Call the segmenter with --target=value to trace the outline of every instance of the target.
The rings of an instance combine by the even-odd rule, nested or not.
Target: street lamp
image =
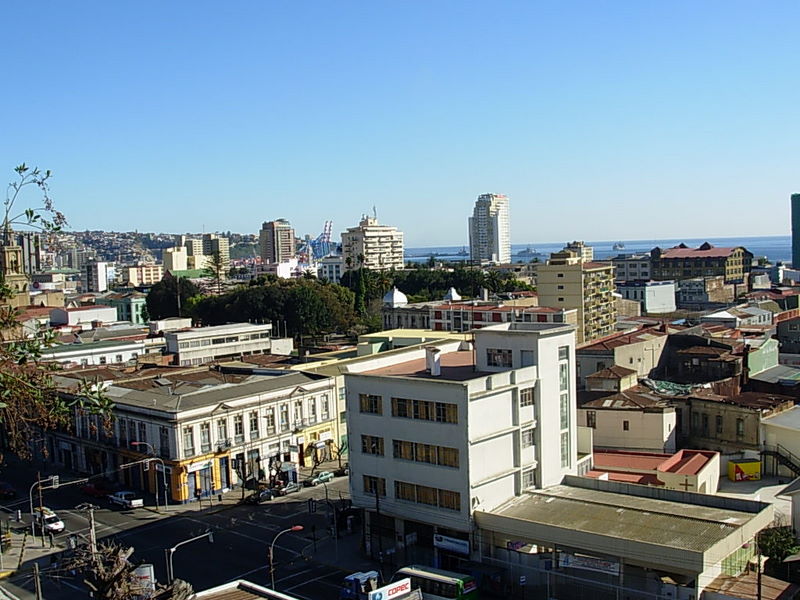
[[[291,532],[296,532],[301,531],[305,528],[301,525],[295,525],[291,527],[281,531],[277,533],[274,537],[269,550],[269,562],[270,566],[271,586],[273,590],[275,589],[274,572],[273,560],[274,552],[274,547],[277,540],[280,536],[286,533]]]
[[[335,556],[338,561],[338,531],[337,512],[336,508],[329,499],[328,493],[327,482],[320,482],[323,484],[325,491],[325,500],[329,510],[332,512],[332,516],[334,529],[335,551]]]
[[[209,530],[203,534],[196,536],[180,542],[171,548],[165,549],[167,572],[167,586],[173,582],[173,553],[181,546],[200,539],[207,537],[210,543],[213,543],[213,531]]]
[[[165,464],[162,458],[155,456],[148,459],[150,461],[156,461],[160,462],[162,469],[162,480],[164,492],[164,509],[165,513],[168,512],[168,488],[166,478],[166,471]],[[152,454],[156,455],[155,449],[151,443],[140,441],[132,441],[131,446],[147,446]],[[157,482],[155,486],[156,490],[156,506],[158,506],[158,499]]]

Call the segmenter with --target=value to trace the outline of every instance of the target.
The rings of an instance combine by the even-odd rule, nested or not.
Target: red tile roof
[[[606,368],[587,376],[587,379],[593,378],[596,379],[612,379],[617,380],[637,373],[638,371],[617,365],[613,365],[612,367]]]
[[[634,332],[628,333],[616,333],[579,347],[579,352],[606,352],[615,348],[660,337],[666,336],[668,334],[653,328],[643,328]]]
[[[706,243],[697,248],[691,248],[681,245],[666,249],[661,251],[661,258],[673,259],[684,258],[695,258],[699,259],[706,258],[726,258],[732,255],[734,251],[739,247],[715,247],[710,244]]]

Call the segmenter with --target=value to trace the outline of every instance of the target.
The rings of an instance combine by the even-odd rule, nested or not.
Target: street
[[[223,505],[215,498],[187,506],[171,506],[167,515],[153,511],[154,502],[149,498],[149,509],[112,510],[106,500],[86,497],[76,485],[43,491],[43,504],[55,510],[65,523],[66,531],[54,537],[59,550],[66,548],[68,535],[78,535],[81,544],[89,537],[88,513],[74,508],[89,500],[100,507],[95,513],[96,530],[98,541],[111,540],[135,548],[131,561],[154,564],[157,581],[166,582],[166,550],[187,539],[213,531],[213,544],[205,538],[183,545],[173,553],[173,577],[186,580],[198,591],[241,577],[270,587],[268,548],[277,534],[296,525],[303,525],[303,530],[283,533],[275,544],[274,555],[275,588],[309,600],[338,597],[339,584],[345,574],[370,566],[359,557],[360,527],[351,520],[352,532],[346,532],[346,523],[340,524],[340,539],[333,540],[329,505],[325,501],[326,490],[322,485],[257,505],[235,505],[241,491],[229,492]],[[56,570],[42,563],[44,598],[55,600],[79,597],[86,592],[79,579],[59,579],[51,576]],[[30,560],[27,555],[19,572],[3,582],[2,586],[22,600],[34,599]],[[348,478],[340,477],[326,485],[330,501],[343,504],[349,499]],[[28,524],[29,500],[26,496],[3,504],[5,511],[21,509]],[[37,539],[35,546],[40,549],[43,543]]]

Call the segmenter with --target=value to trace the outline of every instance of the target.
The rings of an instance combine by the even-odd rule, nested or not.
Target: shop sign
[[[393,598],[399,598],[411,592],[411,578],[405,578],[373,591],[369,592],[368,600],[390,600]]]
[[[620,566],[618,562],[577,554],[559,553],[559,566],[594,571],[619,576],[620,570]]]
[[[203,470],[212,466],[212,461],[204,461],[206,462],[191,463],[187,468],[187,473],[191,473]]]
[[[434,537],[434,546],[441,549],[465,555],[470,555],[470,550],[469,541],[446,536],[437,533]]]
[[[323,441],[326,440],[333,439],[333,436],[331,431],[330,430],[326,430],[326,431],[320,433],[319,438],[319,439]]]

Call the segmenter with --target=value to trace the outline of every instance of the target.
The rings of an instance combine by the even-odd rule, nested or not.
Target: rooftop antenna
[[[373,215],[375,220],[377,221],[377,214],[376,207],[377,206],[373,205]]]

